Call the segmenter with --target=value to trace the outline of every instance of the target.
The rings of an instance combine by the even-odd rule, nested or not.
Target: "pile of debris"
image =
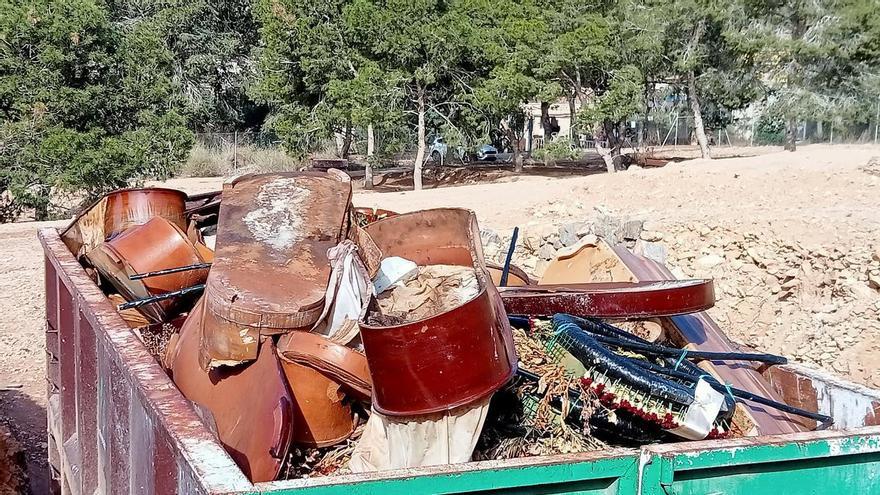
[[[868,238],[844,251],[837,245],[806,245],[769,236],[738,232],[710,222],[684,225],[661,225],[632,218],[619,218],[603,212],[599,212],[587,221],[525,228],[514,259],[533,276],[540,278],[559,252],[591,235],[598,235],[615,243],[623,243],[646,256],[667,265],[678,278],[712,278],[716,283],[716,305],[707,312],[723,325],[735,340],[751,347],[789,355],[805,363],[843,373],[871,386],[880,386],[880,374],[872,364],[880,346],[880,247],[875,239]],[[489,261],[503,262],[510,237],[485,229],[482,233]]]
[[[449,208],[403,214],[352,207],[350,178],[340,171],[242,176],[224,185],[222,192],[192,197],[167,189],[120,190],[101,199],[62,232],[62,238],[203,419],[251,481],[416,467],[490,459],[582,452],[609,446],[809,430],[831,419],[788,406],[777,397],[750,362],[766,366],[785,363],[779,356],[738,352],[705,312],[715,304],[712,280],[676,280],[662,265],[569,227],[541,246],[561,244],[538,282],[509,262],[516,253],[516,241],[500,266],[486,261],[498,240],[481,233],[472,211]],[[622,224],[601,233],[606,238],[625,241],[639,236],[643,225]],[[684,313],[702,322],[699,335],[677,316]],[[691,343],[706,341],[715,347],[695,349]]]

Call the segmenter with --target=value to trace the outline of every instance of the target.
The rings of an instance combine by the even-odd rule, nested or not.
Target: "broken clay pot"
[[[131,275],[207,262],[206,257],[177,225],[162,217],[156,217],[141,225],[133,226],[113,239],[98,246],[86,256],[104,278],[112,284],[127,301],[158,295],[203,283],[208,275],[208,269],[192,270],[135,280],[129,280]],[[167,299],[137,308],[154,323],[165,321],[171,316],[174,306],[179,302],[175,299]]]
[[[204,313],[204,304],[200,299],[184,323],[174,344],[169,346],[165,362],[170,364],[173,381],[184,395],[197,405],[197,409],[211,414],[209,418],[204,418],[207,424],[215,424],[217,437],[251,482],[271,481],[277,477],[290,445],[295,424],[293,400],[272,341],[267,338],[260,345],[258,357],[254,362],[234,368],[226,367],[205,372],[198,363],[200,327]]]

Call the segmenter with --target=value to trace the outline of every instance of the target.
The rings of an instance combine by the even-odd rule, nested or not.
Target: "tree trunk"
[[[549,102],[541,102],[541,125],[543,130],[543,134],[545,145],[549,144],[550,140],[551,125],[550,124],[549,110],[550,104]]]
[[[510,129],[507,132],[508,139],[511,143],[511,147],[513,154],[514,173],[523,173],[523,165],[522,140],[517,138],[516,132]]]
[[[576,127],[576,115],[575,94],[573,93],[569,95],[568,100],[570,117],[569,126],[569,138],[571,143],[576,144],[578,143]]]
[[[365,189],[373,189],[373,173],[372,168],[375,144],[374,132],[374,128],[372,124],[368,124],[367,131],[367,161],[365,171],[364,185]]]
[[[695,132],[700,149],[702,158],[707,159],[711,159],[710,149],[701,113],[701,105],[697,94],[695,76],[693,71],[689,71],[687,76],[688,88],[688,97],[693,115],[695,128]]]
[[[785,134],[785,142],[784,149],[787,151],[796,151],[797,129],[797,118],[793,117],[789,117],[787,120]]]
[[[600,131],[604,136],[607,145],[607,147],[602,145],[602,139],[596,139],[595,144],[596,149],[602,158],[606,165],[606,169],[608,173],[615,173],[616,171],[613,154],[614,144],[612,144],[615,139],[613,135],[613,124],[606,120],[600,127]],[[596,136],[597,138],[601,138],[602,136]]]
[[[34,221],[44,221],[49,219],[48,203],[41,202],[34,207]]]
[[[341,158],[349,159],[352,142],[353,134],[351,123],[347,123],[345,128],[343,138],[341,153]]]
[[[424,91],[419,86],[418,91],[418,97],[417,102],[418,108],[417,112],[418,116],[418,135],[417,152],[415,161],[413,174],[414,186],[414,190],[421,190],[423,186],[422,179],[422,166],[425,159],[426,144],[425,101]]]

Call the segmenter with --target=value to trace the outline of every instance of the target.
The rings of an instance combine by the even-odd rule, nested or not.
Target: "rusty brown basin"
[[[373,383],[373,407],[381,413],[394,416],[411,416],[445,411],[487,397],[504,384],[515,372],[517,360],[511,332],[501,300],[485,269],[477,222],[472,211],[460,209],[434,209],[390,217],[372,224],[365,229],[385,256],[400,256],[421,265],[442,264],[465,266],[475,268],[480,290],[476,297],[453,309],[424,320],[389,326],[371,325],[361,321],[361,333]]]

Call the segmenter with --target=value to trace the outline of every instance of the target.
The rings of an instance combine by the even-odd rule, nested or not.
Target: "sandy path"
[[[880,242],[880,209],[880,178],[858,170],[873,156],[880,156],[880,146],[804,146],[796,153],[777,152],[756,156],[709,161],[695,160],[653,169],[561,179],[535,177],[507,178],[505,182],[401,193],[357,192],[354,202],[360,206],[379,206],[401,212],[441,206],[455,206],[475,209],[482,226],[505,230],[517,225],[527,228],[544,223],[561,223],[586,217],[596,207],[620,215],[633,215],[664,227],[699,221],[739,231],[762,234],[809,245],[839,245],[844,252],[849,245]],[[28,450],[36,493],[43,493],[45,466],[45,360],[43,346],[43,258],[36,231],[43,226],[60,226],[67,222],[0,225],[0,314],[6,316],[0,324],[0,388],[19,387],[0,392],[0,419],[11,423],[11,428]],[[167,184],[196,193],[220,188],[220,179],[177,179]],[[880,364],[880,355],[869,366]]]

